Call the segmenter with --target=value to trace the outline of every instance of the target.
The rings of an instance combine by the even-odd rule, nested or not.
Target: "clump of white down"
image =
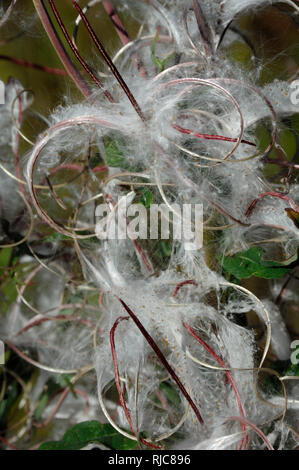
[[[158,200],[167,204],[203,203],[206,226],[225,226],[225,235],[219,246],[208,242],[197,252],[186,251],[183,243],[175,242],[163,269],[157,273],[150,271],[130,240],[108,240],[95,247],[82,244],[79,255],[87,286],[97,286],[104,294],[99,331],[95,344],[93,331],[85,324],[76,323],[64,330],[57,321],[48,321],[15,337],[38,313],[24,307],[19,296],[5,336],[16,344],[36,346],[41,363],[63,370],[78,369],[93,361],[97,374],[99,399],[106,418],[112,414],[119,427],[129,429],[125,415],[121,407],[103,397],[113,384],[114,374],[109,333],[118,316],[128,316],[119,300],[123,300],[135,314],[159,347],[200,411],[205,425],[200,424],[175,384],[171,382],[177,395],[176,408],[170,411],[176,419],[170,423],[168,413],[157,408],[153,400],[154,393],[169,376],[132,319],[121,321],[115,332],[117,363],[121,381],[126,384],[127,403],[136,433],[144,433],[155,442],[165,435],[180,436],[171,443],[176,448],[213,449],[237,448],[243,436],[241,424],[227,421],[231,416],[240,416],[240,403],[245,418],[258,426],[273,421],[266,429],[270,443],[283,448],[289,435],[288,428],[274,419],[284,411],[282,402],[275,408],[267,395],[257,388],[257,369],[263,354],[252,331],[239,325],[236,318],[253,311],[263,326],[265,349],[268,340],[275,356],[282,361],[288,359],[290,340],[280,313],[273,300],[259,300],[247,290],[240,291],[224,279],[215,262],[211,264],[208,258],[247,249],[258,240],[281,237],[285,240],[281,247],[285,257],[291,257],[298,244],[298,229],[287,215],[288,201],[269,196],[260,200],[249,216],[245,215],[250,204],[261,193],[279,191],[279,187],[266,181],[257,147],[242,143],[241,139],[257,144],[253,131],[263,118],[268,120],[271,131],[275,134],[276,116],[291,115],[297,111],[288,96],[288,84],[276,81],[260,89],[235,65],[223,60],[220,53],[205,62],[196,56],[187,39],[181,20],[181,2],[115,2],[117,6],[144,24],[144,35],[155,36],[158,25],[163,24],[162,35],[173,40],[158,43],[157,53],[164,57],[174,48],[176,55],[169,69],[157,76],[147,47],[137,48],[149,76],[141,79],[130,60],[119,62],[120,69],[148,121],[145,125],[112,79],[104,81],[107,88],[111,82],[118,100],[116,104],[107,103],[102,94],[95,94],[95,104],[79,103],[59,107],[51,117],[51,127],[41,137],[47,144],[39,156],[35,175],[40,182],[46,170],[59,165],[61,150],[74,156],[74,162],[81,158],[94,135],[99,152],[105,158],[103,138],[117,138],[129,172],[144,174],[143,182],[150,182]],[[271,3],[245,0],[205,1],[199,2],[213,33],[215,46],[221,33],[217,20],[223,29],[239,12]],[[49,286],[40,293],[43,301],[33,307],[54,316],[61,313],[57,306],[66,285],[48,272],[37,276],[37,283]],[[189,324],[231,371],[237,394],[216,359],[188,333],[183,323]],[[126,196],[135,200],[112,180],[99,189],[113,200]],[[9,117],[12,97],[1,115],[5,131],[0,137],[1,148],[10,143]],[[95,324],[99,321],[98,309],[86,308],[83,319]],[[240,142],[198,138],[193,132],[229,137]],[[251,448],[264,448],[265,444],[251,431]],[[69,125],[85,117],[92,117],[89,125]],[[194,283],[182,286],[174,297],[175,286],[191,278]],[[109,168],[109,177],[125,171],[120,168]],[[289,197],[296,200],[296,187],[290,186]],[[193,131],[189,134],[178,131],[173,124]],[[31,181],[31,153],[26,180]],[[90,208],[86,206],[86,220],[92,220]],[[149,260],[152,252],[145,250]],[[181,56],[187,64],[178,62]],[[52,131],[59,124],[62,129]],[[42,343],[47,336],[47,347]]]

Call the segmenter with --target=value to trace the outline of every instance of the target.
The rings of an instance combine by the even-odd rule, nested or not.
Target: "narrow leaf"
[[[138,446],[136,442],[125,437],[118,432],[109,424],[102,424],[97,421],[86,421],[75,425],[66,432],[60,441],[50,441],[42,444],[39,448],[39,450],[79,450],[91,443],[103,444],[111,449],[120,450],[127,450],[134,449]]]

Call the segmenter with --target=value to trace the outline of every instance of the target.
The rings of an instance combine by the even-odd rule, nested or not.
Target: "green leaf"
[[[105,145],[106,161],[108,166],[113,167],[120,167],[125,169],[129,167],[129,166],[120,147],[120,142],[116,139],[114,139],[110,141]]]
[[[290,361],[290,363],[286,370],[284,374],[286,376],[294,376],[299,377],[299,364],[292,364]]]
[[[172,53],[164,59],[161,59],[152,54],[151,58],[153,63],[157,69],[157,72],[160,73],[164,70],[167,63],[168,62],[173,58],[174,54],[175,53]]]
[[[164,256],[170,257],[172,252],[172,247],[170,243],[170,242],[165,241],[161,241],[161,248]]]
[[[296,152],[297,145],[296,140],[294,133],[290,130],[286,128],[282,130],[281,130],[279,134],[279,143],[285,152],[288,160],[292,159]]]
[[[48,393],[47,393],[43,395],[37,407],[34,412],[34,419],[37,421],[41,418],[42,414],[46,407],[49,401],[49,397],[50,398]]]
[[[155,50],[156,46],[159,36],[159,31],[157,31],[153,42],[151,46],[151,59],[156,68],[158,73],[164,71],[166,64],[173,58],[175,54],[173,53],[172,53],[164,59],[162,59],[156,56],[155,54]]]
[[[57,232],[54,233],[48,236],[41,241],[46,242],[54,242],[63,240],[64,241],[69,241],[73,239],[70,237]]]
[[[2,297],[3,294],[3,300],[1,299],[0,306],[0,314],[6,314],[9,310],[11,304],[16,300],[18,293],[16,287],[16,278],[10,279],[8,277],[8,282],[5,282],[1,287],[1,297]]]
[[[1,268],[7,268],[10,264],[13,249],[12,247],[8,247],[6,248],[2,248],[0,251],[0,276],[4,273],[4,269]]]
[[[239,253],[232,257],[224,257],[222,264],[224,270],[236,277],[238,279],[248,278],[252,276],[267,279],[278,279],[291,270],[284,265],[293,262],[293,258],[287,263],[281,263],[273,261],[265,261],[262,259],[263,253],[263,249],[260,247],[251,247],[248,251]]]
[[[68,386],[68,384],[63,381],[65,374],[63,374],[58,376],[58,380],[53,380],[55,379],[51,378],[48,380],[43,392],[42,393],[39,398],[39,403],[34,413],[34,419],[37,421],[41,418],[44,411],[51,398],[57,392],[63,387],[64,388]]]
[[[144,205],[146,209],[149,209],[151,205],[153,200],[153,196],[152,192],[148,190],[144,190],[142,193],[141,199],[140,203]]]
[[[135,449],[137,446],[137,442],[129,439],[119,433],[109,424],[102,424],[97,421],[86,421],[75,425],[66,432],[60,441],[50,441],[42,444],[39,448],[39,450],[79,450],[91,443],[97,443],[105,445],[111,449],[120,450],[126,450]]]
[[[8,247],[6,248],[2,248],[0,251],[0,266],[3,267],[8,267],[9,265],[13,249],[12,247]]]
[[[227,50],[227,54],[230,60],[236,62],[237,62],[242,66],[248,70],[253,70],[254,66],[254,62],[252,60],[252,56],[253,52],[251,48],[244,42],[238,41],[236,41],[231,44]]]
[[[59,383],[63,389],[64,388],[69,387],[71,392],[75,399],[76,397],[77,399],[77,395],[75,391],[73,383],[71,381],[69,376],[65,374],[62,374],[60,378]]]

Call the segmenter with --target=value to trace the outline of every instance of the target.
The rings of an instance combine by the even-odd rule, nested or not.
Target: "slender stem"
[[[283,166],[292,168],[299,169],[299,164],[294,163],[292,162],[281,160],[273,159],[265,157],[264,156],[263,161],[264,163],[271,164],[275,164],[279,166]]]
[[[0,442],[1,442],[8,447],[13,450],[18,450],[17,447],[12,444],[7,440],[1,436],[0,437]]]
[[[292,209],[297,213],[299,213],[299,208],[293,200],[286,195],[280,193],[274,192],[267,192],[261,194],[255,199],[252,201],[245,214],[246,217],[250,216],[250,215],[258,202],[262,199],[269,196],[274,198],[278,198],[287,201]]]
[[[56,31],[49,15],[44,5],[44,0],[33,0],[33,3],[39,16],[44,28],[47,33],[50,40],[55,50],[67,72],[70,77],[74,82],[78,88],[86,98],[90,100],[92,94],[90,88],[74,65],[67,53]]]
[[[79,13],[94,43],[112,72],[122,88],[126,94],[129,100],[137,113],[143,122],[146,122],[146,119],[140,107],[131,92],[112,61],[98,38],[96,35],[87,18],[78,4],[75,0],[72,0],[72,3]]]
[[[119,372],[117,362],[117,358],[115,344],[115,332],[118,325],[121,321],[130,319],[130,317],[118,317],[110,331],[110,341],[112,357],[115,377],[115,381],[119,397],[120,403],[123,409],[131,430],[132,434],[136,437],[136,432],[135,432],[131,416],[126,404],[124,397],[124,393],[122,390],[120,380]],[[157,446],[148,442],[141,437],[141,442],[147,446],[156,449],[160,449],[160,446]]]
[[[177,130],[181,133],[191,135],[197,138],[199,138],[209,140],[217,140],[229,142],[236,142],[239,140],[236,138],[232,138],[219,135],[212,135],[203,133],[199,133],[194,131],[193,130],[184,128],[176,124],[172,124],[172,127]],[[253,146],[256,146],[256,144],[246,140],[242,139],[241,142],[242,143]]]
[[[112,1],[108,0],[103,0],[103,6],[112,22],[115,29],[123,45],[128,45],[131,41],[130,37],[123,24]],[[145,78],[147,77],[147,73],[143,65],[135,52],[132,57],[132,61],[135,65],[140,73],[141,76]]]
[[[193,7],[198,27],[201,37],[205,51],[206,56],[212,56],[214,51],[213,42],[213,34],[208,22],[207,21],[200,6],[200,4],[198,0],[193,0]]]
[[[17,0],[12,0],[11,3],[4,14],[0,20],[0,28],[4,25],[9,18],[15,5],[17,2]]]
[[[193,285],[197,287],[198,285],[198,283],[196,281],[192,280],[186,280],[177,284],[173,293],[173,297],[177,297],[176,296],[181,287],[185,286],[186,285]]]
[[[53,12],[59,26],[66,40],[72,51],[86,72],[89,74],[92,79],[100,89],[105,89],[102,83],[90,68],[86,62],[82,57],[79,52],[77,48],[73,43],[64,25],[60,15],[53,1],[54,0],[48,0],[51,8]],[[107,90],[103,90],[106,97],[110,102],[114,103],[115,101],[111,94]]]
[[[227,421],[238,421],[243,423],[246,425],[250,426],[263,440],[267,446],[269,450],[274,451],[274,449],[272,445],[265,435],[255,424],[248,420],[242,417],[236,416],[232,416],[227,419]]]
[[[177,384],[187,401],[188,401],[200,423],[203,424],[203,420],[201,415],[197,407],[177,375],[166,359],[164,355],[156,343],[133,312],[126,304],[122,299],[119,299],[120,303],[121,303],[136,325],[146,340],[168,372]]]
[[[197,335],[195,331],[191,328],[189,324],[183,323],[184,327],[195,340],[205,348],[208,352],[218,363],[223,368],[228,380],[230,383],[235,393],[241,417],[245,419],[245,415],[244,411],[238,390],[232,376],[231,371],[225,370],[226,366],[222,360],[208,344]],[[241,449],[244,444],[248,445],[248,435],[246,438],[242,438],[240,444],[239,449]],[[241,427],[243,431],[246,431],[246,426],[241,422]]]
[[[103,6],[111,20],[121,41],[124,45],[130,42],[131,41],[128,34],[119,17],[112,1],[108,0],[103,0]]]
[[[19,180],[21,179],[21,172],[19,156],[19,154],[20,134],[17,132],[15,135],[14,143],[13,146],[13,150],[15,159],[15,163],[16,175]],[[18,110],[17,123],[16,121],[17,126],[16,130],[20,129],[22,124],[23,119],[22,98],[19,93],[17,97],[18,105]],[[24,196],[27,199],[27,195],[23,184],[19,181],[18,184],[20,188],[21,192]]]
[[[51,67],[45,66],[28,61],[22,59],[1,54],[0,59],[3,60],[9,61],[18,65],[28,67],[33,69],[42,71],[44,72],[53,74],[58,75],[67,75],[67,73],[65,70]]]

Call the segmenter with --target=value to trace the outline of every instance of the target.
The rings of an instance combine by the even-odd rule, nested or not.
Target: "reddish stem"
[[[112,357],[114,370],[115,380],[116,385],[119,397],[120,404],[121,404],[132,432],[135,437],[136,435],[130,413],[127,408],[123,393],[121,386],[118,367],[117,360],[115,345],[115,331],[119,323],[124,320],[129,320],[129,317],[118,317],[110,331],[110,341]]]
[[[18,450],[17,447],[12,444],[7,440],[1,436],[0,437],[0,442],[1,442],[8,447],[13,450]]]
[[[33,0],[34,5],[51,42],[55,50],[67,72],[82,93],[87,99],[91,100],[91,91],[89,87],[83,78],[80,73],[76,68],[68,55],[55,29],[51,19],[44,5],[44,0]]]
[[[262,199],[269,196],[282,199],[283,200],[287,201],[292,209],[297,213],[299,213],[299,208],[291,198],[290,198],[286,195],[280,193],[274,192],[267,192],[259,195],[258,198],[254,199],[248,208],[245,214],[247,218],[252,212],[258,202]]]
[[[22,178],[19,159],[19,149],[20,135],[17,129],[16,130],[15,141],[13,146],[15,161],[16,175],[19,180],[23,179]],[[22,123],[23,117],[22,103],[22,99],[20,95],[17,100],[18,104],[18,115],[17,120],[18,128],[20,128]],[[28,200],[26,192],[23,184],[19,181],[19,185],[20,189],[23,194],[27,199]]]
[[[193,410],[199,422],[203,425],[203,420],[199,411],[192,399],[179,378],[173,369],[170,365],[162,352],[156,343],[151,336],[144,327],[137,317],[122,299],[118,298],[120,302],[128,313],[146,340],[157,356],[160,361],[173,379],[177,384],[186,399],[189,403]]]
[[[98,300],[99,307],[105,309],[103,310],[107,311],[107,307],[104,304],[103,299],[103,295],[104,295],[103,291],[100,291],[99,295]]]
[[[30,329],[41,324],[42,323],[54,320],[79,321],[78,322],[92,328],[95,328],[95,325],[93,323],[86,320],[82,318],[76,317],[78,316],[64,315],[58,315],[56,316],[43,318],[39,318],[35,320],[28,324],[17,333],[16,336],[19,336]]]
[[[224,370],[226,367],[225,363],[222,360],[208,344],[198,336],[192,328],[187,323],[183,322],[184,327],[198,343],[202,345],[208,352],[218,363]],[[245,413],[241,401],[238,390],[230,372],[231,371],[225,370],[225,374],[233,389],[236,396],[237,401],[240,413],[243,419],[245,417]],[[243,437],[239,446],[239,451],[242,447],[245,439]],[[246,426],[242,422],[241,427],[243,431],[246,431]],[[248,444],[248,436],[246,436],[246,447]]]
[[[197,287],[198,285],[198,283],[196,281],[192,280],[187,280],[180,282],[175,288],[175,289],[173,293],[173,297],[177,297],[176,296],[181,287],[185,286],[186,285],[193,285]]]
[[[292,162],[281,160],[264,157],[263,160],[264,163],[273,164],[275,164],[279,166],[284,166],[293,168],[298,169],[299,169],[299,164],[296,164]]]
[[[84,169],[82,165],[74,164],[62,164],[50,170],[50,174],[51,176],[55,174],[61,170],[65,170],[78,171],[83,171],[83,169]]]
[[[128,33],[125,28],[116,10],[112,1],[107,0],[103,0],[103,6],[111,20],[120,39],[123,45],[128,44],[131,40]],[[145,78],[147,77],[147,73],[143,65],[140,61],[136,53],[132,55],[132,60],[135,65],[140,73],[141,76]]]
[[[137,252],[138,252],[142,259],[145,265],[149,272],[152,272],[153,270],[153,269],[150,262],[147,258],[145,254],[139,244],[137,240],[132,240]],[[106,196],[113,206],[117,205],[116,204],[110,195],[107,194]],[[129,224],[129,220],[127,219],[126,218],[127,224],[127,225]]]
[[[223,136],[217,135],[213,135],[195,132],[194,130],[184,128],[176,124],[172,124],[172,127],[182,133],[191,135],[195,137],[207,140],[217,140],[229,142],[236,142],[239,140],[235,138],[231,138]],[[246,145],[256,146],[256,144],[246,140],[241,140],[241,143],[248,144]]]
[[[106,0],[104,0],[102,3],[108,15],[112,22],[121,41],[124,45],[128,44],[131,41],[128,34],[119,17],[112,1]]]
[[[205,55],[208,56],[212,56],[214,51],[213,42],[213,33],[210,26],[209,27],[209,23],[206,19],[201,8],[200,3],[198,0],[193,0],[193,8],[198,27],[205,51]]]
[[[146,122],[146,119],[137,102],[123,79],[112,61],[98,38],[85,15],[76,0],[72,0],[72,3],[79,13],[81,17],[90,36],[97,48],[100,53],[111,70],[113,74],[119,83],[121,87],[126,94],[129,100],[137,113],[143,122]]]
[[[280,291],[280,292],[275,301],[275,304],[278,306],[280,306],[282,302],[283,296],[286,290],[288,285],[292,278],[293,277],[289,276],[284,283]]]
[[[238,416],[232,416],[227,419],[227,421],[238,421],[242,423],[251,427],[263,440],[267,446],[269,450],[275,451],[272,445],[265,435],[255,424],[248,420],[242,417]]]
[[[93,172],[96,173],[107,171],[109,167],[106,165],[102,165],[104,166],[97,166],[93,168]]]
[[[115,332],[118,325],[121,321],[131,319],[128,317],[118,317],[110,331],[110,340],[112,357],[114,370],[115,380],[116,385],[119,397],[119,401],[124,411],[125,415],[130,427],[132,433],[136,438],[136,435],[130,413],[128,409],[124,398],[124,394],[122,390],[120,380],[118,367],[117,362],[117,358],[115,346]],[[141,438],[141,442],[145,445],[152,448],[156,449],[160,449],[160,446],[156,446],[152,444]]]
[[[58,400],[56,405],[50,415],[46,420],[41,423],[34,423],[35,427],[40,428],[42,428],[48,426],[52,421],[62,405],[64,401],[68,395],[70,391],[70,387],[67,387],[61,391],[63,392]]]
[[[54,175],[55,174],[59,171],[65,169],[65,170],[78,171],[83,171],[84,167],[82,165],[74,164],[62,164],[50,170],[50,175]],[[107,170],[108,168],[109,167],[105,165],[103,166],[98,166],[94,167],[92,171],[95,173],[103,172]]]
[[[90,76],[94,82],[100,89],[104,89],[102,82],[98,78],[92,71],[86,62],[82,57],[73,43],[63,23],[60,15],[53,1],[54,0],[48,0],[55,17],[60,28],[66,40],[72,51],[84,69]],[[114,103],[115,101],[111,94],[107,90],[103,90],[106,97],[110,102]]]
[[[1,54],[0,59],[3,60],[9,61],[18,65],[23,66],[42,71],[48,73],[58,75],[67,75],[66,71],[62,69],[54,68],[38,64],[19,58],[9,56]]]

